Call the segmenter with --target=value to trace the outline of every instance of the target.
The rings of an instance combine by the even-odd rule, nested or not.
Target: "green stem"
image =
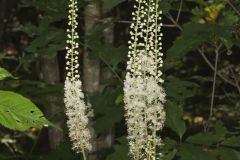
[[[34,140],[34,142],[28,154],[26,159],[28,160],[31,156],[36,146],[40,136],[42,132],[42,129],[41,129]]]
[[[217,73],[218,67],[219,53],[219,49],[218,47],[215,51],[215,62],[214,71],[213,84],[212,88],[211,101],[210,109],[209,114],[208,120],[206,124],[205,131],[206,132],[208,131],[210,123],[211,123],[211,119],[213,115],[213,111],[215,96],[216,83]]]
[[[149,27],[150,15],[150,11],[151,3],[149,0],[148,9],[147,22],[146,37],[145,49],[145,53],[147,56],[147,51],[148,41],[149,37],[148,39],[149,33]],[[147,105],[147,100],[145,96],[144,98],[146,105],[146,107],[144,109],[144,114],[145,120],[144,118],[145,124],[145,133],[147,137],[148,134],[147,114],[146,111],[148,106]],[[149,141],[147,140],[147,145],[145,150],[146,152],[147,160],[149,160],[149,153],[148,155],[149,147],[149,143],[148,143]],[[146,70],[144,70],[144,79],[145,83],[147,81],[146,76]],[[147,68],[147,66],[146,62],[144,62],[145,68]]]
[[[138,17],[140,16],[140,12],[141,8],[142,0],[140,0],[138,4],[137,14],[136,19],[137,17],[136,26],[134,28],[134,42],[133,57],[133,64],[131,65],[135,64],[137,48],[137,37],[139,26],[139,21]],[[136,147],[136,151],[133,156],[135,160],[140,160],[140,153],[138,145]],[[138,127],[138,125],[135,125],[136,130],[140,129]],[[135,70],[136,69],[135,66],[130,66],[135,68],[132,68]],[[134,76],[136,76],[135,73],[134,74],[133,72]],[[136,138],[136,135],[135,136]]]
[[[87,160],[87,155],[84,149],[82,149],[82,153],[83,157],[84,160]]]
[[[155,79],[157,82],[158,70],[158,56],[157,52],[158,48],[158,20],[157,16],[158,14],[158,10],[157,3],[158,5],[158,0],[156,0],[155,13],[155,64],[156,68],[155,75],[156,73]],[[155,160],[156,154],[156,146],[155,142],[157,129],[156,125],[154,125],[154,129],[152,135],[153,133],[153,143],[152,145],[154,153],[153,156]],[[154,114],[154,116],[157,122],[157,111],[155,111]],[[155,99],[155,103],[157,104],[157,99]]]

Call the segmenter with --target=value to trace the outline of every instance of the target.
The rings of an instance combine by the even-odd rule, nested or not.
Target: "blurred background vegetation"
[[[164,37],[163,44],[165,56],[164,77],[166,81],[164,85],[167,93],[167,100],[166,107],[167,115],[166,126],[161,134],[164,140],[164,147],[160,152],[164,153],[163,160],[240,160],[240,42],[240,2],[236,0],[161,0],[160,5],[163,11],[163,29]],[[80,160],[80,156],[71,151],[71,145],[68,138],[65,124],[66,118],[64,114],[63,93],[63,85],[65,74],[65,49],[68,0],[0,0],[0,125],[0,159],[25,160]],[[131,13],[134,2],[129,0],[93,0],[79,1],[79,24],[81,63],[81,70],[84,87],[88,99],[94,108],[95,116],[92,121],[92,125],[95,131],[94,149],[89,159],[94,160],[128,160],[128,149],[126,137],[126,128],[124,120],[123,97],[123,85],[127,56],[127,44],[129,37],[129,28],[131,21]],[[46,123],[50,127],[43,127]],[[44,113],[48,120],[43,117]]]

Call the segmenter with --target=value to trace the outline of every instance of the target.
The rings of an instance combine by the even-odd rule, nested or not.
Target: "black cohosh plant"
[[[161,16],[162,12],[159,8],[159,0],[136,0],[136,4],[134,6],[135,10],[133,13],[133,22],[131,26],[128,57],[127,72],[124,84],[124,98],[126,114],[125,114],[128,130],[128,137],[130,150],[129,152],[131,159],[138,160],[158,160],[163,156],[159,151],[162,145],[162,141],[158,134],[162,129],[164,125],[165,117],[164,103],[165,101],[165,93],[162,87],[163,79],[161,78],[162,72],[160,70],[163,64],[161,48],[162,50]],[[92,150],[91,139],[91,134],[88,126],[91,109],[90,105],[86,104],[84,100],[84,95],[82,91],[82,84],[78,70],[79,66],[78,57],[79,51],[78,53],[79,44],[76,42],[79,37],[76,31],[78,24],[76,20],[77,16],[77,0],[70,0],[69,9],[69,24],[67,45],[67,56],[66,54],[67,63],[66,67],[67,73],[67,77],[65,83],[65,98],[66,112],[68,119],[69,136],[73,143],[73,149],[77,152],[81,152],[85,160],[87,159],[87,152]]]
[[[80,79],[80,75],[78,70],[79,68],[79,63],[78,59],[79,53],[79,45],[77,41],[79,36],[76,30],[78,25],[77,19],[77,13],[78,9],[77,4],[77,0],[70,0],[68,16],[68,21],[69,29],[67,29],[67,38],[68,38],[67,42],[68,46],[66,48],[67,52],[66,56],[67,64],[66,63],[67,76],[65,82],[65,96],[64,100],[66,108],[66,114],[68,118],[67,124],[69,129],[69,136],[73,144],[73,149],[78,153],[82,153],[85,160],[87,159],[87,153],[92,150],[91,139],[91,134],[90,130],[88,126],[89,122],[89,117],[91,114],[91,107],[89,104],[85,103],[84,96],[82,89],[82,83]]]
[[[164,104],[165,100],[165,92],[161,85],[165,81],[161,78],[162,72],[160,70],[163,64],[162,58],[163,54],[161,51],[162,47],[161,38],[162,40],[161,25],[161,15],[162,13],[159,8],[159,0],[136,0],[135,10],[133,13],[133,22],[131,25],[131,33],[130,31],[131,38],[129,42],[129,48],[127,70],[126,78],[124,84],[124,98],[126,114],[125,114],[128,130],[128,138],[131,158],[135,160],[153,160],[160,159],[162,156],[159,150],[162,145],[162,141],[157,133],[163,129],[165,118]]]

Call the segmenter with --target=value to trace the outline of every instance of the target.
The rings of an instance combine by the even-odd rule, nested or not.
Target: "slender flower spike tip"
[[[66,108],[66,114],[68,118],[67,124],[69,129],[69,136],[73,144],[73,148],[77,153],[82,152],[84,157],[86,157],[86,151],[90,151],[92,148],[90,141],[91,137],[90,131],[88,127],[89,120],[89,116],[91,112],[91,107],[85,103],[84,99],[84,95],[82,91],[82,84],[80,78],[79,71],[78,73],[79,64],[78,60],[79,50],[78,52],[79,46],[77,40],[79,37],[76,31],[78,24],[76,19],[77,17],[77,13],[78,9],[77,4],[77,0],[70,0],[69,9],[69,17],[68,15],[69,23],[68,21],[69,28],[67,31],[67,35],[68,39],[67,42],[68,46],[66,48],[67,52],[66,57],[66,65],[67,75],[65,83],[65,96],[64,100]]]
[[[165,93],[162,87],[163,79],[161,78],[162,72],[160,70],[163,64],[162,58],[163,54],[161,51],[162,48],[161,17],[162,12],[159,8],[159,0],[136,0],[136,4],[134,5],[133,22],[131,25],[131,33],[130,31],[131,38],[129,42],[129,48],[126,78],[124,84],[124,98],[126,114],[125,115],[128,128],[128,136],[130,151],[130,156],[135,160],[156,160],[161,158],[161,153],[158,151],[161,150],[162,142],[159,133],[162,129],[164,125],[165,117],[164,105],[165,99]]]

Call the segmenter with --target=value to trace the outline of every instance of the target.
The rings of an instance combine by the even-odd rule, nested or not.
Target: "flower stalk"
[[[163,64],[162,58],[163,54],[161,51],[162,47],[161,41],[162,37],[161,28],[162,24],[160,22],[162,13],[159,8],[159,0],[136,0],[136,5],[134,5],[133,22],[131,25],[131,33],[130,31],[131,38],[129,42],[129,48],[126,78],[124,84],[124,98],[126,114],[125,115],[128,128],[128,137],[131,157],[135,160],[155,160],[161,158],[161,153],[158,152],[162,145],[161,138],[157,135],[162,129],[164,124],[165,118],[164,104],[165,100],[165,93],[162,87],[163,79],[161,78],[162,72],[160,70]]]
[[[73,150],[78,153],[82,153],[84,160],[88,159],[86,153],[92,149],[91,140],[91,134],[90,130],[88,126],[89,122],[89,118],[92,112],[90,105],[85,103],[84,96],[82,89],[82,83],[80,79],[80,75],[78,70],[79,68],[79,58],[78,60],[79,52],[79,44],[78,42],[79,36],[76,30],[78,25],[77,18],[77,10],[78,12],[77,0],[70,0],[69,6],[68,17],[68,23],[69,29],[67,29],[67,44],[68,44],[66,48],[67,52],[66,57],[66,65],[67,77],[66,77],[64,90],[65,92],[64,96],[64,100],[66,108],[66,114],[68,118],[67,123],[69,130],[69,136],[73,144]]]

